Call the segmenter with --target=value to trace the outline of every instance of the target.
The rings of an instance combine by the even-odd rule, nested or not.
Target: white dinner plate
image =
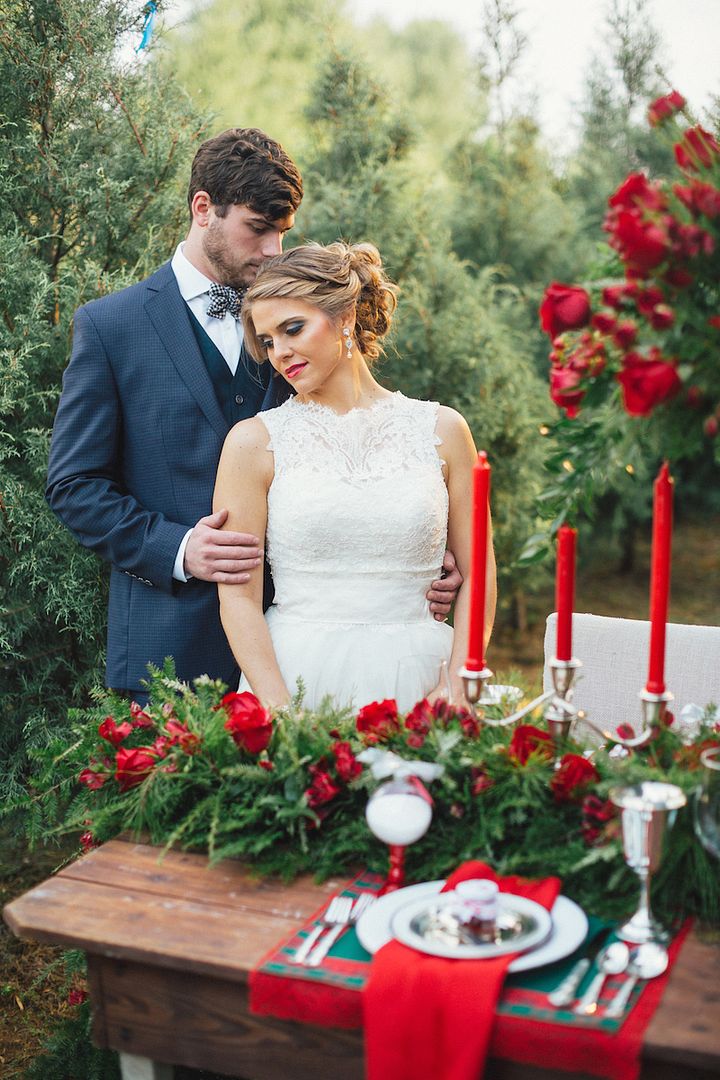
[[[490,943],[462,943],[454,940],[451,945],[427,929],[428,920],[435,921],[438,912],[445,908],[458,909],[460,897],[452,891],[431,896],[420,897],[397,910],[391,919],[391,932],[394,938],[414,949],[435,956],[454,959],[483,959],[514,953],[523,953],[538,946],[549,937],[552,929],[551,914],[541,905],[525,897],[504,893],[498,894],[498,926],[502,925],[503,916],[511,916],[513,931],[507,939]]]
[[[551,912],[552,926],[550,935],[541,945],[515,958],[509,965],[510,973],[529,970],[549,964],[568,956],[585,940],[588,927],[587,917],[580,907],[570,899],[561,895],[556,900]],[[364,948],[372,955],[392,939],[391,922],[395,914],[407,904],[425,896],[431,896],[440,892],[445,883],[443,879],[412,885],[380,897],[360,918],[356,926],[357,935]]]

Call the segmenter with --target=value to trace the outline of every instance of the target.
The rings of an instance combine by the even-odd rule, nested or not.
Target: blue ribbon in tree
[[[137,54],[148,47],[152,34],[155,18],[157,11],[157,4],[156,0],[149,0],[145,7],[145,21],[143,25],[142,36],[141,40],[135,50]]]

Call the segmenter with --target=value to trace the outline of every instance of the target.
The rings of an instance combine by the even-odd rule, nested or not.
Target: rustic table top
[[[318,885],[306,876],[288,884],[256,877],[245,864],[227,861],[210,868],[207,857],[170,850],[160,862],[158,847],[115,839],[82,857],[5,907],[4,918],[16,935],[82,950],[93,956],[140,966],[143,971],[153,969],[245,985],[248,974],[274,945],[304,922],[345,881],[345,877]],[[720,946],[702,942],[693,932],[687,940],[672,971],[663,999],[647,1030],[644,1055],[666,1063],[671,1070],[672,1062],[702,1071],[693,1075],[720,1075]]]

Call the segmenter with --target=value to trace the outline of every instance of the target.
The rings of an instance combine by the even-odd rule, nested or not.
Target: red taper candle
[[[485,451],[480,451],[473,472],[473,527],[470,578],[470,594],[467,669],[471,671],[480,671],[486,667],[484,647],[488,529],[488,516],[491,470]]]
[[[558,615],[557,622],[556,655],[557,660],[569,661],[572,657],[572,621],[574,601],[575,579],[576,530],[567,526],[562,526],[558,532],[556,568],[556,608]]]
[[[664,462],[654,483],[650,600],[650,649],[648,679],[646,687],[647,692],[660,695],[665,692],[664,672],[666,627],[668,610],[673,516],[673,491],[674,481],[670,475],[668,463]]]

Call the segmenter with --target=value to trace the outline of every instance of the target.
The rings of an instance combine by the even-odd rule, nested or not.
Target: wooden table
[[[6,906],[3,916],[14,934],[87,952],[94,1042],[120,1052],[125,1080],[155,1080],[172,1076],[172,1066],[187,1066],[257,1080],[361,1080],[364,1075],[362,1032],[314,1027],[249,1015],[247,974],[273,946],[304,922],[343,881],[331,881],[319,886],[306,877],[288,885],[257,879],[240,863],[226,862],[210,869],[204,856],[172,852],[158,863],[158,848],[116,839],[91,852]],[[662,1002],[647,1031],[643,1060],[643,1080],[700,1080],[720,1076],[720,949],[689,937],[674,968]],[[537,1080],[570,1075],[494,1060],[486,1072],[494,1080]]]

